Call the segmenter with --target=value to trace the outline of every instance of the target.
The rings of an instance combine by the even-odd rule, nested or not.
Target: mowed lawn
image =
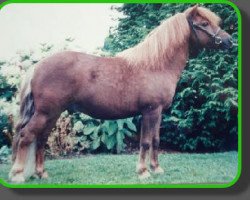
[[[35,179],[30,179],[25,183],[32,184],[180,184],[203,183],[201,184],[230,183],[236,176],[238,163],[237,152],[227,152],[225,153],[201,154],[173,153],[167,154],[169,153],[160,154],[160,163],[165,172],[159,175],[154,174],[149,178],[145,180],[140,180],[135,172],[135,168],[138,156],[137,154],[127,155],[87,155],[79,158],[46,160],[46,168],[49,174],[49,178],[45,180]],[[10,168],[10,164],[0,164],[0,177],[4,180],[8,181],[8,173]]]

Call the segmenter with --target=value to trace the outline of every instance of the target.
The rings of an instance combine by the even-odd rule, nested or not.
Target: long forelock
[[[162,22],[160,26],[151,31],[146,38],[142,42],[135,46],[122,52],[117,54],[117,57],[121,57],[128,61],[130,65],[136,65],[140,66],[142,65],[146,67],[156,67],[154,68],[160,67],[160,62],[163,60],[172,59],[176,52],[187,39],[190,34],[190,29],[184,13],[179,13]]]
[[[203,7],[198,7],[197,9],[198,13],[201,17],[206,19],[207,20],[212,24],[218,26],[220,24],[221,20],[221,18],[217,15],[208,9]]]

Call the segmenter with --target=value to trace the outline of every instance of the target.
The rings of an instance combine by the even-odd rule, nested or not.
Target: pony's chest
[[[175,94],[176,85],[177,81],[172,77],[167,75],[162,74],[157,76],[157,75],[149,77],[144,83],[143,90],[141,90],[140,95],[140,100],[142,104],[162,105],[165,106],[170,105]]]

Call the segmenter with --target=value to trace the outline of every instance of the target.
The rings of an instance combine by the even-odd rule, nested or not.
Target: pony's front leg
[[[150,167],[152,171],[153,172],[157,174],[164,173],[164,170],[160,167],[158,159],[158,150],[160,142],[160,133],[159,128],[157,131],[156,129],[154,133],[153,131],[152,143],[150,155]]]
[[[158,107],[158,108],[151,110],[153,109],[147,110],[142,114],[141,131],[140,148],[139,161],[137,166],[137,170],[140,179],[144,179],[149,177],[150,175],[146,165],[146,158],[149,152],[150,148],[152,148],[152,142],[153,136],[155,132],[159,132],[161,117],[162,107]]]
[[[54,114],[53,116],[48,116],[49,120],[47,120],[46,127],[43,132],[43,133],[38,136],[37,141],[36,158],[36,176],[38,176],[40,178],[48,178],[48,174],[46,170],[45,172],[44,162],[45,158],[44,159],[45,147],[46,143],[48,139],[48,137],[53,127],[54,127],[57,120],[59,116],[59,112],[58,114]]]

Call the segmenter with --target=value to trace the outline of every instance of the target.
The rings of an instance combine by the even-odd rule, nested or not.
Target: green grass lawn
[[[217,183],[229,183],[236,177],[238,161],[237,152],[228,152],[224,153],[204,154],[189,154],[185,153],[173,154],[169,154],[165,153],[160,155],[160,162],[162,167],[165,171],[165,174],[157,175],[152,174],[150,178],[143,180],[138,179],[135,169],[138,155],[89,155],[78,158],[67,159],[49,160],[46,161],[46,168],[49,174],[49,178],[45,180],[35,179],[28,180],[26,183],[31,184],[181,184],[200,183],[204,184]],[[0,164],[0,177],[4,180],[8,181],[8,173],[10,168],[10,164]]]

